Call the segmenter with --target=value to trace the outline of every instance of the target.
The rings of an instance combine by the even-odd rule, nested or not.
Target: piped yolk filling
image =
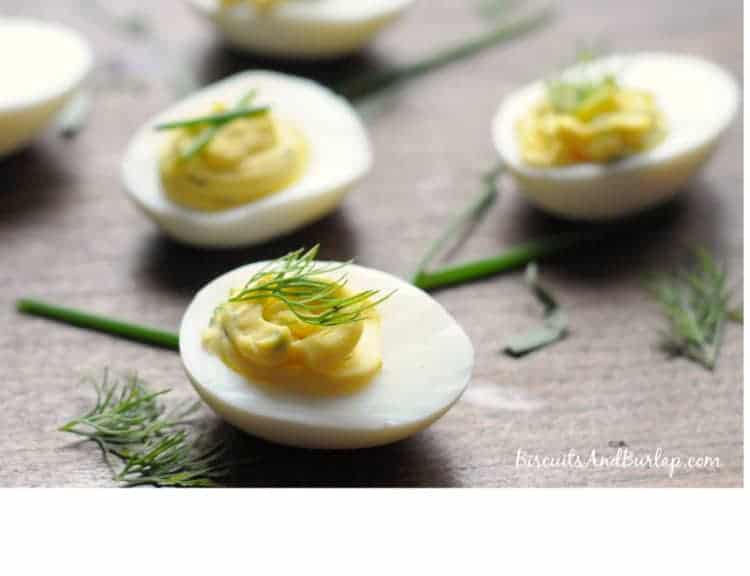
[[[256,383],[274,388],[301,393],[326,396],[350,394],[364,386],[380,371],[382,364],[379,316],[371,310],[365,320],[336,326],[317,326],[300,321],[283,302],[273,299],[242,302],[229,301],[216,310],[210,326],[203,332],[203,346],[217,356],[231,369]],[[340,297],[352,295],[344,288],[340,288]]]
[[[267,10],[274,7],[279,4],[286,0],[221,0],[221,4],[222,8],[231,7],[243,3],[247,3],[256,7],[259,11]]]
[[[236,119],[222,126],[202,151],[191,158],[186,159],[182,156],[205,128],[189,128],[175,131],[164,150],[160,162],[160,175],[165,193],[175,203],[193,209],[204,211],[221,211],[252,202],[287,188],[299,180],[304,174],[308,164],[309,153],[306,139],[293,125],[270,114]]]
[[[543,167],[561,166],[582,163],[607,163],[652,148],[662,141],[666,132],[664,119],[651,94],[641,91],[621,88],[612,82],[596,91],[574,108],[562,111],[547,98],[530,110],[518,123],[516,128],[522,159],[529,165]]]

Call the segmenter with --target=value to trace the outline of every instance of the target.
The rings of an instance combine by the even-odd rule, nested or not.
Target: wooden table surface
[[[55,427],[89,407],[93,392],[80,378],[104,369],[135,369],[155,386],[173,388],[172,401],[194,396],[177,355],[15,313],[14,299],[31,296],[174,329],[193,293],[214,276],[241,264],[321,241],[325,258],[346,259],[406,277],[446,221],[477,191],[478,175],[494,163],[489,122],[501,98],[515,87],[549,73],[571,59],[580,40],[602,38],[617,50],[672,50],[701,54],[742,76],[742,5],[738,0],[630,2],[583,0],[564,2],[555,23],[540,32],[419,80],[362,107],[374,144],[377,165],[371,175],[334,215],[293,235],[250,250],[205,252],[173,243],[133,207],[120,187],[119,168],[125,146],[135,128],[171,101],[175,72],[191,69],[203,85],[244,68],[268,66],[332,81],[392,61],[404,61],[483,28],[472,1],[432,0],[419,2],[401,23],[381,36],[365,55],[321,66],[255,61],[230,53],[180,0],[115,3],[121,11],[145,10],[159,41],[138,43],[74,0],[2,0],[0,13],[61,20],[82,30],[94,45],[102,71],[127,70],[130,80],[119,91],[110,86],[99,93],[89,127],[72,143],[50,133],[28,150],[0,162],[0,407],[0,486],[113,486],[96,446],[75,444]],[[507,337],[533,326],[540,312],[518,273],[448,290],[434,295],[466,329],[477,351],[472,384],[460,402],[434,427],[397,445],[357,452],[313,452],[273,446],[239,434],[206,410],[200,420],[209,434],[228,442],[234,455],[256,459],[235,472],[234,484],[246,486],[738,486],[743,483],[742,329],[729,325],[719,366],[713,374],[681,359],[668,359],[659,349],[660,312],[643,289],[643,275],[681,263],[698,243],[722,256],[739,295],[742,287],[742,130],[739,118],[711,163],[676,202],[623,225],[617,239],[542,265],[543,276],[569,311],[573,332],[565,342],[518,361],[498,353]],[[509,181],[503,181],[501,199],[478,230],[450,258],[492,255],[511,243],[565,227],[528,207]],[[639,457],[661,450],[666,457],[720,457],[718,469],[678,469],[671,478],[666,467],[532,468],[516,465],[518,450],[541,457],[596,452],[612,457],[623,442]]]

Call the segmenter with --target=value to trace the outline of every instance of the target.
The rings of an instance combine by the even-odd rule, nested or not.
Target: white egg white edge
[[[739,101],[739,88],[733,76],[718,65],[697,56],[659,52],[643,52],[639,53],[614,55],[602,60],[600,66],[613,71],[624,71],[623,86],[654,91],[657,99],[657,103],[667,117],[668,133],[664,141],[653,149],[608,165],[588,163],[556,168],[541,168],[529,166],[521,159],[516,132],[516,125],[519,119],[543,98],[546,89],[543,81],[529,85],[507,96],[502,102],[493,120],[492,129],[494,144],[502,159],[511,170],[530,179],[543,179],[565,181],[578,181],[593,180],[606,174],[621,174],[635,172],[644,166],[658,163],[689,152],[701,146],[704,142],[717,140],[730,124],[736,115]],[[714,101],[719,97],[726,105],[715,111],[715,116],[700,138],[679,139],[681,118],[670,117],[670,103],[661,101],[660,87],[635,85],[628,82],[627,69],[642,62],[648,64],[654,61],[663,62],[676,61],[694,66],[699,80],[699,88],[712,92]],[[710,89],[701,83],[706,81],[710,82]]]
[[[30,95],[19,102],[0,104],[0,114],[10,114],[47,105],[50,102],[62,98],[75,92],[88,78],[93,68],[95,60],[93,50],[85,38],[75,30],[60,24],[43,20],[37,20],[21,18],[6,18],[0,17],[0,33],[4,26],[24,26],[33,27],[39,30],[43,29],[67,36],[76,46],[78,61],[77,72],[73,74],[65,81],[51,87],[47,90]]]
[[[235,75],[202,89],[150,120],[136,132],[129,144],[122,165],[122,178],[125,189],[133,201],[171,236],[182,242],[208,247],[229,247],[256,244],[287,233],[321,218],[337,207],[341,200],[370,170],[374,161],[367,129],[350,104],[327,88],[312,81],[269,71],[247,71]],[[163,190],[159,174],[159,156],[169,133],[153,130],[157,124],[205,113],[216,102],[232,104],[254,88],[258,89],[258,104],[268,103],[283,118],[291,120],[306,136],[310,150],[310,163],[307,171],[298,182],[281,191],[242,206],[219,212],[205,212],[180,206],[169,200]],[[266,99],[264,85],[276,94]]]
[[[286,19],[307,23],[336,24],[359,23],[372,19],[388,19],[401,13],[414,4],[415,0],[371,0],[352,2],[348,2],[341,0],[303,0],[296,2],[288,2],[275,7],[266,14],[259,18],[252,7],[236,6],[228,9],[234,17],[238,17],[250,20],[259,20],[264,17],[279,21]],[[214,19],[221,11],[218,0],[185,0],[202,15]]]
[[[311,448],[351,449],[382,445],[402,439],[425,428],[446,413],[459,399],[469,384],[474,361],[474,349],[466,333],[442,306],[423,291],[387,273],[354,265],[346,267],[352,289],[398,290],[391,298],[379,306],[383,352],[383,369],[364,388],[351,395],[334,397],[314,397],[253,385],[203,348],[200,334],[208,326],[216,306],[226,299],[230,289],[244,284],[265,263],[261,262],[236,269],[212,281],[197,294],[185,312],[180,329],[180,352],[187,375],[204,401],[231,423],[255,435],[279,443]],[[253,426],[247,427],[248,415]]]

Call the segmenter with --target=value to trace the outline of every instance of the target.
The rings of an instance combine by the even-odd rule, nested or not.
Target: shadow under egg
[[[158,232],[146,239],[139,259],[140,267],[136,272],[138,280],[146,285],[179,293],[191,295],[215,278],[238,267],[255,262],[276,259],[290,252],[320,244],[318,260],[347,261],[354,259],[357,253],[357,234],[342,207],[328,216],[293,233],[254,247],[231,249],[207,249],[181,244]]]
[[[669,267],[675,258],[682,258],[699,245],[712,250],[719,249],[723,241],[721,231],[718,227],[720,219],[707,216],[719,209],[720,193],[699,177],[690,183],[685,190],[667,202],[630,216],[607,222],[576,222],[550,215],[537,208],[516,193],[506,195],[502,219],[510,224],[501,228],[499,238],[503,245],[520,243],[528,240],[562,234],[580,234],[585,239],[571,249],[544,260],[544,267],[566,275],[585,278],[590,281],[611,282],[624,276],[637,275],[644,276],[654,269]]]
[[[268,57],[261,55],[251,55],[238,51],[218,38],[195,59],[197,80],[202,85],[210,84],[237,73],[255,69],[266,69],[312,79],[334,90],[337,86],[363,74],[376,73],[386,68],[386,64],[381,57],[369,50],[338,58],[323,60],[304,60],[289,58],[285,59]]]
[[[276,445],[245,434],[221,420],[217,420],[208,432],[205,441],[210,444],[220,443],[228,448],[224,458],[231,466],[231,474],[223,484],[229,487],[350,487],[441,487],[454,486],[456,481],[434,437],[428,430],[396,443],[380,447],[356,450],[309,450]]]
[[[4,157],[0,157],[0,223],[0,232],[5,221],[16,221],[33,212],[48,212],[58,209],[65,199],[65,193],[69,190],[72,179],[63,162],[53,153],[41,147],[31,146]]]

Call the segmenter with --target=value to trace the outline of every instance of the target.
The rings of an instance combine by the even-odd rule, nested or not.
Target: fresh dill
[[[650,289],[660,305],[667,323],[663,343],[665,349],[671,353],[691,360],[710,370],[714,370],[719,354],[726,321],[733,320],[729,306],[730,292],[727,286],[727,276],[725,270],[705,249],[699,248],[696,252],[694,264],[689,268],[667,275],[662,275],[652,279],[649,284]]]
[[[170,390],[153,391],[136,375],[113,375],[106,370],[101,381],[93,381],[97,402],[89,412],[63,425],[60,430],[94,442],[98,445],[116,480],[127,486],[147,485],[179,487],[206,487],[216,485],[217,481],[228,474],[229,468],[223,459],[223,451],[218,447],[207,450],[199,449],[187,430],[187,418],[198,410],[199,403],[183,404],[169,411],[159,400]],[[119,468],[113,458],[122,462]]]
[[[339,295],[348,283],[346,272],[338,274],[352,262],[319,265],[315,261],[320,245],[316,245],[310,250],[301,249],[290,253],[262,267],[246,284],[241,290],[229,298],[230,302],[246,302],[256,300],[276,299],[284,303],[301,322],[324,327],[336,326],[358,322],[368,318],[368,312],[392,296],[394,292],[378,297],[382,293],[378,290],[367,290],[348,296]],[[337,278],[332,280],[326,279],[325,275],[337,274]]]
[[[165,131],[179,129],[204,128],[180,154],[181,160],[188,160],[194,157],[209,145],[212,140],[225,125],[240,118],[249,118],[267,114],[271,108],[267,106],[250,106],[258,93],[254,89],[244,96],[233,109],[223,112],[182,120],[159,124],[153,128],[157,131]]]
[[[502,350],[508,355],[515,358],[521,357],[533,352],[540,350],[565,338],[568,332],[568,319],[566,314],[550,291],[540,283],[537,263],[532,263],[527,266],[525,277],[527,284],[536,298],[544,308],[544,317],[542,325],[535,328],[524,334],[511,338]]]

